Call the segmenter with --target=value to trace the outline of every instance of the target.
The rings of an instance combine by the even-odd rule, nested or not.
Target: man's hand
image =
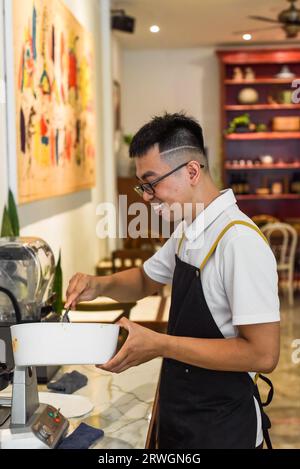
[[[115,373],[120,373],[133,366],[136,366],[162,355],[162,352],[164,335],[153,331],[147,328],[141,326],[123,317],[117,324],[124,328],[128,331],[128,336],[126,342],[118,353],[108,362],[102,365],[97,365],[98,368]]]
[[[103,276],[95,276],[78,273],[71,278],[66,294],[66,300],[65,307],[70,307],[75,308],[77,303],[81,301],[89,301],[101,296],[106,296],[118,302],[134,302],[140,299],[158,292],[163,285],[150,279],[144,272],[143,267],[136,267],[134,268],[125,270],[111,275]]]
[[[68,286],[66,294],[66,299],[65,308],[71,306],[72,309],[75,309],[77,303],[84,301],[88,301],[92,300],[96,298],[100,295],[98,278],[94,276],[81,273],[76,273],[71,279]]]

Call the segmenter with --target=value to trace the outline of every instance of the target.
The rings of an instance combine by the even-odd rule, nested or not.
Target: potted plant
[[[248,113],[239,116],[232,119],[229,123],[229,125],[226,131],[227,134],[233,133],[248,132],[255,130],[255,125],[251,123],[250,117]]]
[[[19,219],[18,215],[17,208],[13,194],[11,190],[9,190],[7,203],[4,207],[1,226],[1,237],[20,237],[20,228]],[[61,265],[61,252],[59,252],[59,256],[58,261],[55,268],[55,273],[54,280],[53,291],[55,295],[55,301],[53,305],[56,315],[60,316],[63,310],[62,291],[63,281]]]
[[[1,226],[1,237],[15,237],[19,236],[19,220],[16,206],[13,194],[9,189],[8,200],[7,205],[4,206],[2,221]]]
[[[133,134],[123,134],[120,149],[117,156],[117,160],[118,176],[121,177],[129,177],[133,175],[134,175],[134,162],[129,157],[129,147],[133,138]]]

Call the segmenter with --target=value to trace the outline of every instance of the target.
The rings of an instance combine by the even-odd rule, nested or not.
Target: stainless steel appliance
[[[36,238],[0,238],[0,286],[10,292],[16,298],[19,311],[16,311],[11,298],[6,294],[0,294],[0,363],[6,363],[8,368],[13,368],[14,365],[11,345],[10,330],[10,326],[19,322],[38,322],[46,319],[53,310],[53,304],[54,298],[53,289],[53,285],[55,270],[55,262],[53,253],[47,243],[40,239]],[[37,376],[39,382],[48,382],[59,368],[52,366],[50,367],[37,367]]]
[[[58,446],[67,431],[69,424],[68,420],[61,414],[59,410],[49,405],[39,403],[36,375],[35,367],[15,367],[14,374],[12,392],[12,397],[1,397],[0,391],[0,414],[2,422],[0,426],[0,449],[52,449]]]
[[[52,310],[53,294],[53,284],[55,268],[54,257],[50,248],[42,239],[32,238],[0,238],[0,448],[55,448],[68,429],[68,422],[59,411],[51,406],[39,403],[37,386],[36,371],[34,367],[14,367],[10,328],[14,324],[24,322],[39,322]],[[11,382],[13,377],[12,397],[1,397],[1,393]]]

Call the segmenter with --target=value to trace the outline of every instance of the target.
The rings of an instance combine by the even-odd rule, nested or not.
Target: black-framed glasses
[[[140,184],[135,186],[134,189],[142,198],[144,193],[145,192],[150,195],[154,195],[155,191],[154,186],[155,186],[164,179],[177,171],[185,166],[189,163],[189,161],[184,163],[183,163],[169,172],[161,176],[150,183],[151,182]],[[202,164],[200,164],[200,167],[202,168],[206,167]]]

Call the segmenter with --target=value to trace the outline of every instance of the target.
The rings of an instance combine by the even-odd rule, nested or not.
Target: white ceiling
[[[118,8],[125,9],[127,15],[136,17],[136,30],[134,34],[115,32],[124,48],[132,49],[155,48],[189,48],[193,47],[250,44],[300,44],[300,36],[295,40],[287,40],[281,28],[257,32],[252,31],[257,28],[269,28],[274,26],[270,23],[265,23],[247,18],[248,15],[257,15],[270,17],[276,19],[279,12],[289,7],[289,3],[285,0],[112,0],[112,8]],[[253,40],[247,42],[242,40],[241,35],[234,35],[233,31],[253,32]],[[149,33],[149,27],[153,24],[158,24],[162,30],[156,34]],[[297,7],[300,8],[300,0]]]

